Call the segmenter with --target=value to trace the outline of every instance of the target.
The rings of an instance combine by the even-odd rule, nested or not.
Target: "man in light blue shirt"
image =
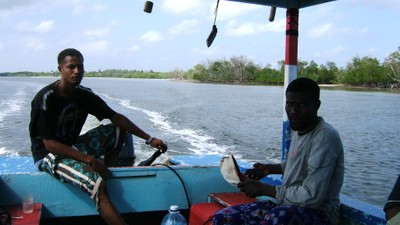
[[[285,108],[292,131],[291,142],[286,160],[279,164],[266,164],[256,163],[253,169],[248,170],[248,179],[237,186],[250,197],[265,196],[273,197],[275,201],[259,201],[244,205],[236,206],[220,210],[214,216],[213,225],[240,224],[292,224],[303,225],[310,224],[317,225],[339,224],[339,208],[340,204],[339,195],[343,183],[344,173],[344,155],[341,139],[337,131],[320,117],[317,113],[321,103],[319,99],[320,90],[316,82],[307,78],[298,78],[289,84],[286,91],[286,103]],[[256,179],[269,174],[283,174],[282,184],[277,186],[260,182]],[[261,177],[254,177],[257,173]]]

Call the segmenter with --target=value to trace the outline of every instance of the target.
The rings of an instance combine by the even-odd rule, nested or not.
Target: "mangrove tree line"
[[[314,61],[309,62],[300,60],[298,62],[298,76],[311,78],[321,84],[345,84],[354,86],[373,87],[400,88],[400,46],[396,51],[392,53],[381,63],[375,58],[366,56],[361,58],[356,56],[343,68],[339,68],[335,63],[329,61],[324,64],[319,65]],[[213,61],[209,61],[203,64],[199,64],[185,72],[179,71],[175,71],[176,77],[179,78],[197,80],[201,82],[230,83],[245,84],[257,84],[282,85],[284,80],[284,60],[278,62],[278,68],[273,68],[269,65],[263,68],[255,64],[244,56],[239,57],[233,57],[228,60],[224,59]]]
[[[244,56],[234,56],[228,60],[222,59],[199,64],[188,70],[176,69],[170,72],[157,72],[153,71],[112,69],[93,71],[87,71],[85,76],[92,77],[142,78],[169,79],[178,79],[193,80],[201,82],[216,83],[249,84],[282,85],[284,81],[284,60],[279,61],[277,68],[273,68],[269,64],[263,68]],[[363,57],[354,57],[344,68],[340,68],[333,62],[328,61],[324,64],[319,65],[314,61],[309,62],[301,60],[298,61],[298,76],[311,78],[321,84],[341,84],[355,86],[371,87],[394,88],[400,88],[400,46],[396,51],[390,54],[382,63],[376,58],[367,56]],[[0,73],[0,76],[59,76],[57,71],[50,72],[30,72]]]

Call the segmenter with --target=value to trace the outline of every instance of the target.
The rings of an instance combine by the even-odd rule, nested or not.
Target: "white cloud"
[[[367,33],[369,32],[369,28],[365,28],[367,27],[360,29],[358,32],[362,34]]]
[[[0,12],[3,11],[20,11],[21,9],[34,8],[38,8],[41,6],[46,6],[50,5],[55,1],[49,0],[43,0],[39,1],[35,0],[13,1],[7,0],[0,0]]]
[[[140,37],[141,40],[147,42],[157,42],[162,40],[163,38],[162,39],[162,34],[159,32],[155,31],[151,31],[149,32],[148,32],[144,34]]]
[[[84,13],[85,11],[85,7],[82,3],[82,5],[77,5],[73,7],[72,13],[75,15],[80,15]]]
[[[54,21],[50,20],[49,20],[41,22],[39,25],[38,25],[33,28],[33,30],[37,32],[44,33],[50,31],[51,31],[54,26]]]
[[[231,36],[243,36],[256,33],[258,29],[257,27],[258,25],[254,23],[244,23],[238,26],[229,26],[229,27],[226,31],[227,34]]]
[[[161,6],[164,10],[170,13],[179,13],[186,12],[191,10],[195,10],[200,4],[200,0],[183,0],[185,1],[179,0],[164,0]],[[153,3],[156,4],[157,4],[157,2]]]
[[[347,0],[349,3],[355,5],[353,6],[361,7],[359,6],[363,7],[370,8],[374,10],[378,9],[382,10],[386,10],[390,9],[391,10],[400,11],[400,1],[396,0],[381,0],[377,1],[365,0]]]
[[[95,54],[99,52],[101,52],[107,50],[109,46],[109,42],[105,40],[98,40],[100,41],[96,41],[90,42],[83,46],[78,49],[83,49],[83,52],[85,52],[89,54]]]
[[[275,22],[268,22],[270,7],[224,0],[220,0],[217,19],[218,34],[212,46],[207,49],[205,41],[211,29],[217,0],[163,0],[155,1],[152,15],[143,13],[143,5],[145,1],[125,0],[115,2],[109,1],[59,0],[0,0],[0,23],[2,51],[14,51],[16,56],[14,60],[10,55],[7,60],[17,62],[27,54],[17,49],[42,49],[43,55],[55,55],[44,52],[54,50],[54,45],[65,47],[76,47],[94,54],[90,58],[94,57],[93,62],[99,64],[98,68],[105,67],[104,62],[96,59],[106,53],[124,50],[127,55],[131,56],[144,49],[143,42],[153,42],[175,38],[160,49],[167,54],[169,50],[178,55],[175,63],[171,58],[168,67],[182,67],[182,62],[193,55],[198,62],[210,57],[225,57],[236,55],[254,56],[254,61],[273,64],[284,56],[284,44],[286,21],[286,10],[278,7]],[[364,54],[374,50],[372,56],[395,50],[399,43],[396,39],[398,32],[392,25],[398,16],[400,0],[346,0],[305,8],[300,11],[300,28],[299,46],[301,55],[308,60],[316,59],[314,55],[344,64],[347,59],[359,54]],[[272,45],[280,49],[273,53],[262,49]],[[15,70],[4,65],[4,70]],[[155,65],[157,70],[165,65]],[[186,53],[192,48],[191,56]],[[242,35],[247,35],[245,43]],[[76,38],[77,33],[81,35],[80,39]],[[379,50],[368,49],[373,47]],[[189,39],[186,35],[192,35]],[[76,14],[72,14],[74,9]]]
[[[368,51],[366,52],[370,53],[374,53],[378,51],[378,49],[373,47],[370,48],[366,50]]]
[[[346,48],[340,45],[338,46],[337,46],[331,49],[326,50],[323,54],[325,55],[332,56],[339,55],[343,53],[344,51],[345,53]]]
[[[332,32],[332,27],[334,26],[330,23],[327,23],[320,26],[310,30],[308,33],[308,37],[315,38],[319,38],[325,36],[331,32]]]
[[[43,21],[38,24],[39,25],[34,25],[29,22],[21,22],[17,24],[16,29],[21,32],[31,32],[40,33],[44,33],[48,32],[52,30],[54,26],[54,21],[50,20],[46,20],[48,21]]]
[[[217,21],[229,20],[230,19],[237,18],[245,14],[250,14],[253,12],[261,9],[266,11],[267,13],[267,7],[253,4],[244,4],[240,2],[224,1],[220,1],[218,9],[217,17]],[[210,10],[213,14],[212,14],[214,18],[214,12],[216,4],[213,4]]]
[[[273,22],[269,23],[268,24],[266,27],[268,31],[276,32],[280,32],[285,31],[286,27],[286,19],[279,19],[281,20],[277,20]]]
[[[180,23],[169,29],[169,33],[173,35],[176,34],[189,34],[198,33],[199,29],[198,28],[198,20],[194,19],[190,19],[192,20],[185,20]]]
[[[42,39],[36,38],[30,38],[32,39],[25,40],[24,43],[25,47],[30,50],[34,50],[35,51],[44,49],[46,45],[43,41]]]
[[[16,24],[16,30],[20,32],[27,32],[31,31],[31,24],[28,22],[20,22]]]
[[[68,4],[71,8],[72,6],[72,13],[75,15],[82,15],[86,14],[93,15],[93,13],[101,13],[107,10],[107,6],[105,4],[97,3],[90,3],[94,1],[74,0],[72,0],[68,2],[63,0],[61,1],[54,1],[66,4]],[[110,3],[113,4],[115,3]],[[46,0],[48,1],[50,0]]]
[[[342,56],[346,52],[346,48],[340,45],[339,45],[335,47],[321,52],[321,51],[316,52],[313,54],[314,60],[317,59],[327,58],[329,61],[333,61],[330,59],[335,58],[337,58],[337,56]]]
[[[95,12],[102,12],[106,10],[108,8],[104,5],[100,4],[96,4],[92,6],[92,10]]]
[[[87,36],[92,37],[103,37],[109,34],[110,32],[110,28],[100,28],[98,29],[94,29],[86,31],[85,32],[84,34]]]
[[[112,26],[116,26],[120,24],[121,24],[121,22],[117,20],[113,19],[109,21],[108,20],[107,25]]]
[[[194,48],[192,51],[193,53],[197,55],[210,56],[216,55],[220,53],[221,49],[218,47],[215,47],[211,48]]]
[[[246,23],[238,24],[236,20],[233,20],[229,22],[227,26],[224,30],[225,31],[227,35],[234,36],[241,36],[250,35],[254,34],[268,31],[275,32],[280,32],[284,31],[286,24],[285,20],[281,19],[281,20],[271,23],[261,23],[263,24],[247,22],[249,23]]]
[[[132,47],[127,50],[129,51],[133,51],[131,52],[139,50],[139,46],[137,45],[136,45],[132,46]]]
[[[107,8],[106,6],[102,4],[86,5],[83,2],[77,1],[73,3],[73,5],[72,14],[77,15],[82,15],[87,14],[94,15],[96,16],[97,14],[102,15],[100,14],[107,10]]]

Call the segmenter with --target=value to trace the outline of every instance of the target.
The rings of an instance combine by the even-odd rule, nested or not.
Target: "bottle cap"
[[[171,211],[178,211],[179,209],[180,208],[176,205],[171,205],[170,208]]]

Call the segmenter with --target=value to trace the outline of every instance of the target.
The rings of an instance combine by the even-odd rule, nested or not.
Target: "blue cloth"
[[[213,218],[213,225],[241,225],[245,224],[264,225],[279,225],[283,224],[292,225],[325,225],[329,224],[327,218],[321,213],[315,210],[308,208],[296,206],[281,206],[271,201],[259,201],[251,203],[239,205],[226,208],[217,211]]]

